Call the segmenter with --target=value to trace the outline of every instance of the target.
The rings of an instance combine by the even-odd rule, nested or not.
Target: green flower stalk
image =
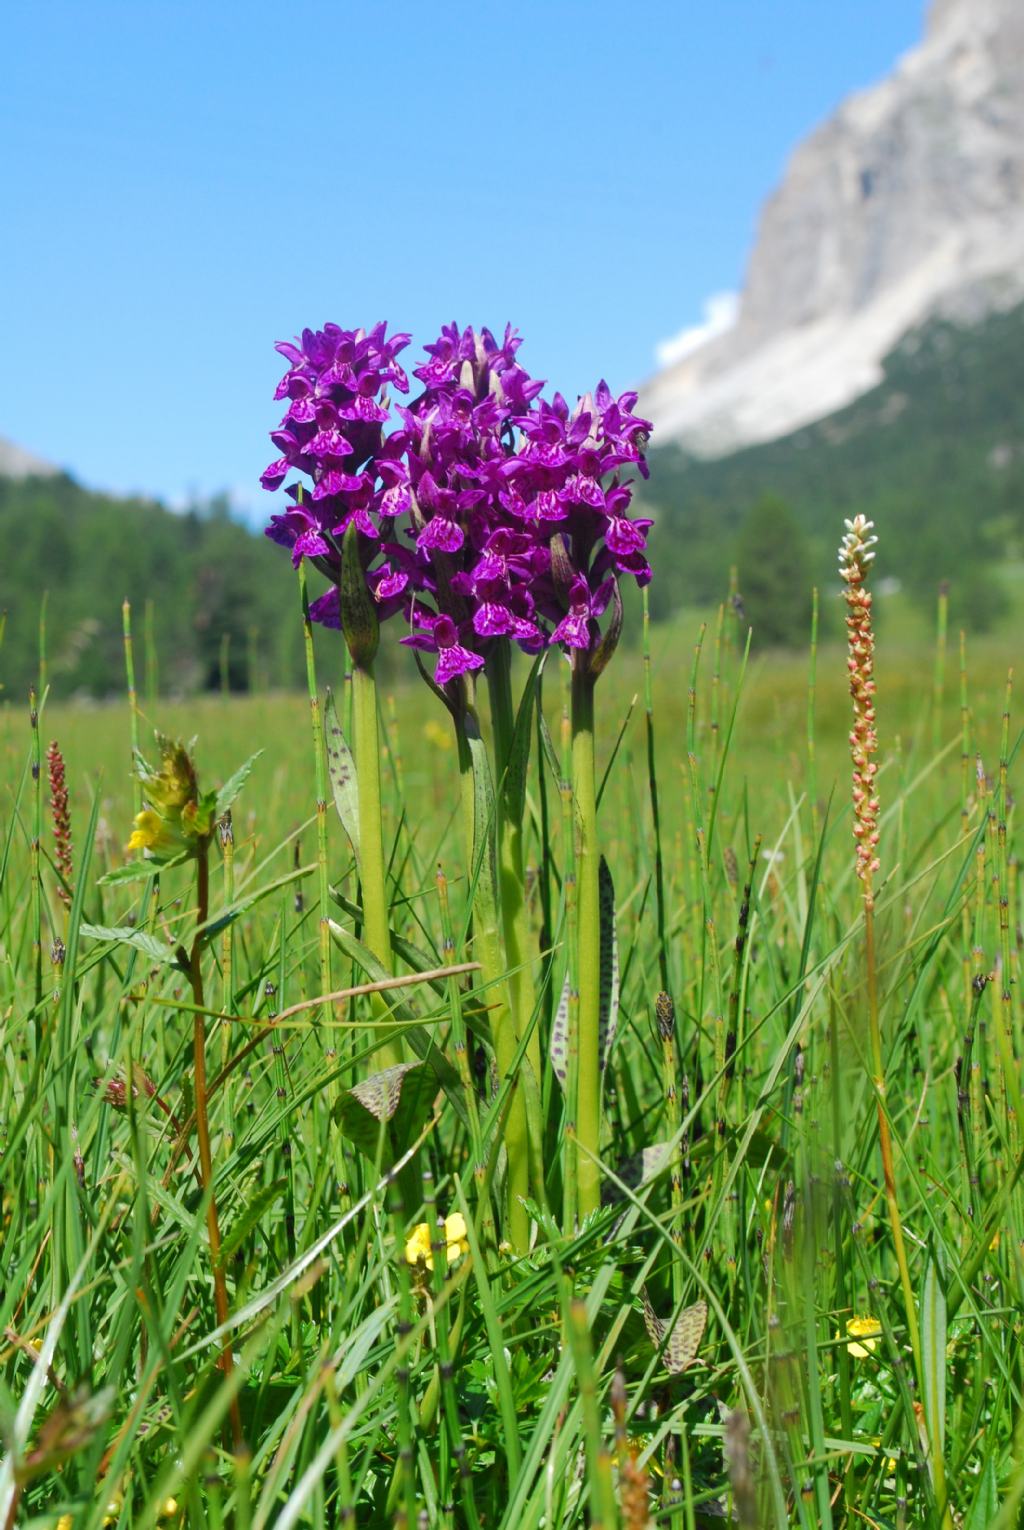
[[[579,988],[576,1128],[579,1147],[577,1178],[578,1210],[582,1219],[600,1207],[600,1174],[597,1159],[600,1143],[601,1101],[600,1055],[600,916],[595,753],[594,742],[594,678],[586,664],[573,663],[571,711],[573,787],[576,809],[577,967]]]
[[[323,723],[317,682],[305,567],[300,563],[299,572],[300,595],[303,619],[303,634],[314,759],[314,772],[316,792],[317,871],[318,875],[318,947],[320,992],[325,995],[332,990],[331,945],[329,922],[329,897],[327,819],[327,790],[324,751]]]
[[[529,724],[535,692],[532,681],[522,704],[524,714],[518,723],[513,703],[511,683],[511,648],[507,642],[498,641],[487,660],[486,667],[494,740],[495,765],[499,787],[497,798],[498,858],[498,886],[506,959],[509,971],[508,986],[517,1043],[528,1035],[524,1060],[532,1072],[529,1094],[537,1096],[537,1110],[528,1110],[532,1155],[538,1167],[533,1188],[535,1196],[543,1202],[544,1190],[540,1148],[539,1088],[541,1076],[540,1031],[534,1022],[537,996],[534,973],[534,952],[526,901],[523,821],[525,810],[526,760],[530,737]],[[520,749],[517,737],[517,725],[527,729]]]
[[[507,965],[503,948],[495,850],[493,781],[475,707],[472,676],[465,674],[449,684],[444,697],[455,722],[463,813],[470,874],[473,883],[473,952],[480,965],[500,1084],[508,1083],[511,1091],[503,1136],[507,1157],[505,1236],[516,1253],[529,1249],[529,1217],[523,1201],[529,1194],[529,1138],[522,1072],[514,1065],[520,1041],[506,983]]]
[[[571,723],[573,790],[576,812],[577,969],[579,997],[578,1021],[576,1122],[578,1150],[577,1193],[580,1219],[600,1209],[601,1191],[599,1157],[601,1128],[601,1045],[600,1030],[601,980],[600,849],[598,839],[594,699],[596,683],[615,650],[621,630],[622,608],[617,582],[609,591],[613,603],[611,620],[603,637],[599,632],[592,608],[586,621],[591,645],[572,647]]]
[[[357,782],[364,943],[390,975],[393,969],[382,827],[379,710],[374,665],[379,642],[379,621],[367,585],[355,523],[348,526],[343,539],[341,572],[339,584],[341,625],[352,663],[354,754]],[[399,1037],[384,1030],[379,1065],[385,1069],[404,1060]]]

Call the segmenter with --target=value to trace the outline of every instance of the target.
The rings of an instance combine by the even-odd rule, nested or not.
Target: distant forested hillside
[[[232,688],[298,682],[302,674],[302,646],[296,583],[280,550],[231,519],[224,503],[216,501],[185,514],[175,514],[155,503],[89,492],[64,475],[18,481],[0,479],[0,608],[6,611],[6,629],[0,653],[0,696],[22,698],[37,674],[40,608],[45,591],[48,677],[55,696],[85,692],[99,697],[124,687],[121,600],[131,600],[140,691],[146,683],[147,645],[150,650],[150,681],[169,691],[193,691],[227,682]],[[155,653],[160,675],[152,674]]]
[[[990,575],[997,559],[1019,556],[1024,543],[1024,306],[969,328],[936,321],[903,342],[887,361],[884,382],[843,411],[787,437],[716,460],[699,461],[674,448],[653,451],[647,499],[658,521],[652,544],[657,577],[651,587],[652,612],[663,618],[680,604],[720,600],[746,522],[767,496],[787,507],[806,541],[806,563],[815,582],[831,584],[842,517],[861,511],[876,520],[881,539],[879,572],[899,577],[911,593],[931,601],[940,581],[950,580],[955,614],[970,625],[983,627],[1000,594]]]

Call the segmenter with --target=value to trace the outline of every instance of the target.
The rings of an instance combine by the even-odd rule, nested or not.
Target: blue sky
[[[453,1],[56,0],[13,0],[4,15],[5,82],[0,102],[7,212],[0,264],[0,434],[66,467],[91,486],[155,494],[174,504],[223,489],[252,514],[263,510],[255,480],[272,453],[265,436],[278,417],[270,395],[281,369],[272,341],[331,318],[347,327],[383,318],[427,341],[446,320],[521,328],[524,365],[573,397],[603,374],[616,388],[640,381],[654,369],[656,344],[700,320],[708,297],[740,286],[760,204],[778,180],[790,149],[851,90],[878,79],[921,34],[925,0],[652,0],[644,6],[570,0]]]

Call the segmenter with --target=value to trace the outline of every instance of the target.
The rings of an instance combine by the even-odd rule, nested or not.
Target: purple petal
[[[306,359],[302,351],[294,345],[289,342],[277,342],[274,347],[276,351],[282,355],[294,365],[302,365]]]
[[[464,540],[463,532],[457,524],[441,515],[435,515],[424,527],[417,537],[417,546],[421,549],[434,549],[450,553],[456,552],[462,547]]]
[[[304,556],[314,557],[328,555],[331,549],[329,544],[318,530],[311,528],[299,534],[294,543],[292,557],[296,568]]]
[[[287,475],[290,465],[286,458],[279,458],[270,464],[264,471],[260,478],[260,483],[264,489],[274,491],[278,489]]]
[[[338,418],[368,423],[383,423],[390,417],[387,409],[378,404],[370,397],[359,395],[350,402],[338,407]]]
[[[513,619],[507,608],[497,602],[485,601],[478,606],[473,615],[472,622],[474,630],[481,637],[493,637],[505,635],[511,630]]]
[[[570,612],[557,626],[551,636],[551,643],[564,643],[571,647],[585,649],[590,648],[589,619],[586,614]]]
[[[440,687],[467,671],[481,668],[485,660],[479,655],[455,643],[440,650],[435,671],[435,681]]]
[[[340,594],[337,586],[332,586],[321,596],[310,604],[309,611],[311,620],[331,629],[340,630]]]
[[[645,544],[644,530],[640,523],[632,521],[625,517],[611,516],[606,523],[605,540],[609,549],[618,556],[625,556],[642,550]]]
[[[437,646],[432,634],[416,632],[404,635],[400,639],[400,644],[426,652],[437,653]]]

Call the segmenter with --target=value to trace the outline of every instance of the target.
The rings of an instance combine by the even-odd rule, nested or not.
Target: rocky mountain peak
[[[937,311],[970,319],[1019,297],[1024,288],[1024,5],[1020,0],[934,0],[924,38],[880,84],[853,95],[794,151],[782,183],[764,207],[736,320],[732,327],[657,376],[642,395],[661,440],[670,438],[708,455],[776,437],[842,407],[881,379],[881,361],[903,335]]]
[[[60,471],[51,464],[37,457],[11,442],[0,437],[0,477],[19,479],[38,476],[51,476]]]

